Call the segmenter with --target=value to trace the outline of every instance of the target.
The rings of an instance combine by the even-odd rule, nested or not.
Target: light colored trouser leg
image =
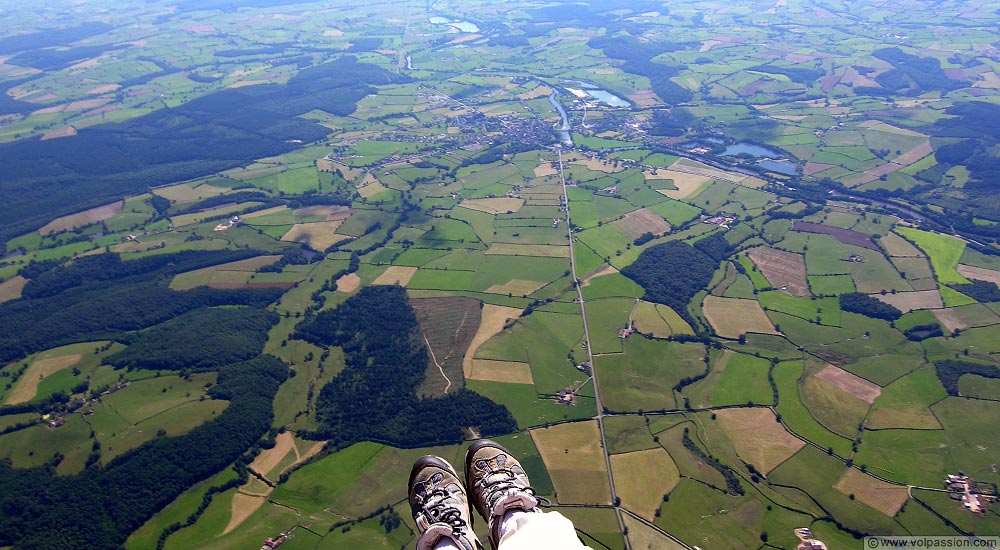
[[[499,542],[499,550],[591,550],[580,542],[572,522],[556,511],[540,513],[518,513],[513,519],[510,526],[505,525],[506,529]]]

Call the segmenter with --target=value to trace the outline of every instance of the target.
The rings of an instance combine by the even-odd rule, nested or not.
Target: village
[[[93,405],[100,401],[101,397],[122,390],[129,386],[129,381],[122,381],[104,390],[97,396],[87,399],[77,398],[66,403],[65,408],[43,414],[41,420],[50,428],[58,428],[65,424],[67,415],[79,411],[82,416],[87,416],[95,414]]]

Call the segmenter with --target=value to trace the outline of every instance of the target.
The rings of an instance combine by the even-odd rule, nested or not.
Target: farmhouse
[[[800,539],[800,543],[797,547],[797,550],[827,550],[827,547],[825,543],[817,539],[812,538],[812,534],[810,528],[798,528],[794,530],[795,535]]]
[[[288,540],[289,536],[285,533],[280,533],[279,536],[273,539],[271,538],[266,538],[260,550],[268,550],[280,547],[285,542]]]
[[[956,475],[949,474],[944,481],[945,486],[949,493],[949,497],[955,500],[960,500],[964,508],[973,513],[987,514],[987,503],[996,500],[998,495],[995,487],[990,484],[978,484],[961,471]]]

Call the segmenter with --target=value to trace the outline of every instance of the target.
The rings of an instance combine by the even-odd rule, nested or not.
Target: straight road
[[[612,502],[616,504],[618,499],[615,487],[606,440],[603,418],[603,407],[600,399],[596,364],[595,366],[589,335],[584,299],[579,281],[573,248],[573,232],[570,220],[570,203],[563,168],[562,150],[561,146],[556,146],[558,157],[558,170],[563,192],[567,229],[569,240],[572,277],[575,285],[583,323],[584,335],[593,384],[599,429],[601,437],[601,447],[604,455],[609,481]],[[620,530],[623,534],[625,529],[622,515],[622,509],[616,505],[614,507]],[[623,536],[626,550],[631,550],[627,536]]]

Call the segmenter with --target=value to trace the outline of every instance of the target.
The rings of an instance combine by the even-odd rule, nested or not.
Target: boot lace
[[[460,510],[452,504],[446,502],[451,495],[446,489],[442,488],[432,489],[426,496],[425,499],[424,513],[431,519],[433,523],[445,523],[451,526],[453,532],[457,535],[461,534],[467,526],[465,521],[462,519]]]

